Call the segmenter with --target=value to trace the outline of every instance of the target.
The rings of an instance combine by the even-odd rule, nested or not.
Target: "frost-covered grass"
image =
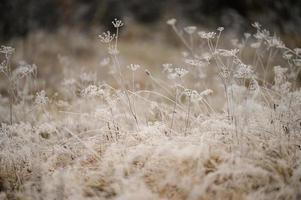
[[[124,24],[120,20],[114,20],[115,33],[106,32],[99,36],[103,48],[107,48],[108,56],[99,64],[110,72],[111,81],[106,82],[97,78],[96,73],[83,72],[77,75],[70,67],[56,92],[50,92],[45,88],[41,89],[36,74],[37,67],[23,62],[16,68],[11,67],[10,60],[14,52],[12,48],[2,47],[3,61],[0,68],[9,84],[6,96],[1,97],[0,162],[0,199],[176,199],[238,199],[301,199],[301,92],[298,81],[298,77],[301,67],[301,49],[288,49],[276,36],[272,36],[257,23],[253,24],[256,30],[254,34],[245,33],[243,40],[233,40],[233,49],[222,49],[219,44],[223,39],[223,27],[219,27],[216,32],[203,32],[192,26],[185,27],[183,31],[178,28],[175,19],[170,19],[168,23],[187,49],[183,54],[183,63],[163,63],[161,76],[153,68],[134,63],[125,66],[120,56],[123,52],[118,48],[119,30]],[[68,65],[66,58],[61,57],[62,64]]]

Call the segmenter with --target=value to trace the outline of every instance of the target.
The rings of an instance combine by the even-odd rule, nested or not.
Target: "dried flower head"
[[[84,97],[93,97],[100,96],[104,94],[104,90],[99,87],[95,85],[89,85],[89,86],[82,90],[81,92],[81,96]]]
[[[166,21],[168,22],[165,22],[169,25],[174,26],[176,24],[177,20],[174,18],[172,18]]]
[[[0,49],[0,53],[7,54],[11,54],[16,50],[14,48],[7,46],[2,45]]]
[[[168,63],[166,63],[162,65],[163,69],[163,72],[169,72],[169,73],[173,71],[172,64]]]
[[[99,34],[99,38],[100,38],[102,43],[109,43],[115,38],[115,34],[113,34],[109,31],[105,32],[103,32],[100,36]]]
[[[214,32],[207,32],[201,31],[197,33],[199,34],[198,35],[203,39],[214,39],[216,35],[216,33]]]
[[[49,100],[47,96],[46,97],[46,92],[43,90],[37,93],[36,92],[35,104],[37,105],[41,105],[39,106],[44,105],[45,105],[47,104]]]
[[[203,60],[197,59],[185,59],[184,62],[190,65],[200,67],[206,66],[208,63],[208,62],[206,59],[205,62]]]
[[[236,71],[235,72],[234,76],[235,78],[244,79],[248,79],[254,77],[255,77],[254,71],[252,67],[252,66],[241,63],[239,63],[237,67],[238,67]]]
[[[131,64],[127,66],[127,68],[133,71],[135,71],[141,67],[139,64]]]
[[[117,28],[122,27],[124,24],[122,21],[115,18],[112,22],[112,23],[116,29]]]
[[[197,28],[196,26],[188,26],[184,28],[184,31],[189,34],[191,34],[196,33],[194,32],[198,29]]]
[[[207,89],[205,90],[199,94],[201,98],[202,97],[206,97],[212,94],[213,92],[213,90],[209,89]]]
[[[229,50],[223,49],[218,49],[217,52],[219,55],[226,57],[235,57],[239,51],[239,49],[233,49]]]
[[[178,68],[180,67],[176,68],[175,67],[175,72],[178,77],[181,78],[185,76],[188,72],[186,69],[182,68]]]
[[[219,27],[216,29],[220,32],[222,32],[224,29],[224,27]]]

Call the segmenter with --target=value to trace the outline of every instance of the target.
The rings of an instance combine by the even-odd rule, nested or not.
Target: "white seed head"
[[[199,34],[198,35],[203,39],[214,39],[216,35],[216,33],[214,32],[207,32],[201,31],[197,33]]]
[[[112,22],[112,23],[116,29],[117,28],[122,27],[124,24],[122,21],[115,18]]]
[[[192,35],[190,34],[196,33],[194,32],[198,29],[197,28],[196,26],[188,26],[184,28],[184,31],[189,34]]]
[[[100,36],[99,34],[99,38],[100,38],[102,43],[109,43],[115,38],[115,34],[113,34],[109,31],[105,32],[103,32]]]
[[[7,46],[2,45],[0,49],[0,53],[8,54],[12,54],[15,50],[14,48]]]
[[[131,64],[127,66],[127,68],[133,71],[135,71],[141,67],[139,64]]]
[[[224,29],[224,27],[219,27],[216,29],[220,32],[222,32]]]
[[[46,92],[43,90],[37,93],[36,92],[35,104],[37,105],[41,105],[39,106],[44,105],[45,105],[47,104],[49,100],[47,96],[46,97]]]
[[[166,21],[168,22],[165,22],[169,25],[174,26],[176,24],[177,20],[174,18],[172,18]]]
[[[176,75],[180,78],[184,77],[188,72],[186,69],[182,68],[175,68]]]

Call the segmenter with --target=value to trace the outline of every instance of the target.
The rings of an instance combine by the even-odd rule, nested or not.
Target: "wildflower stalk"
[[[127,99],[128,100],[129,108],[130,112],[134,119],[138,130],[139,130],[139,125],[138,120],[136,114],[133,109],[133,105],[132,104],[127,90],[125,86],[125,83],[124,78],[121,72],[121,69],[119,60],[116,53],[115,53],[113,57],[118,68],[120,78],[121,82],[121,84],[120,84],[124,91]],[[119,26],[116,26],[114,25],[116,29],[115,46],[115,50],[118,51],[118,42],[119,30]]]
[[[9,96],[9,122],[12,126],[13,122],[13,110],[14,92],[14,81],[12,76],[12,72],[10,60],[11,60],[11,55],[13,54],[14,50],[13,48],[4,46],[1,46],[0,50],[0,54],[1,53],[5,54],[5,59],[3,63],[1,63],[1,68],[0,73],[3,73],[6,78],[8,82],[8,87],[7,91]],[[3,67],[2,65],[3,64]]]

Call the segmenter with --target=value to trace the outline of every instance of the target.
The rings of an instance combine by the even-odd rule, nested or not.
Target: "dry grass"
[[[14,103],[13,125],[9,125],[9,101],[5,95],[1,99],[0,113],[2,122],[0,132],[0,199],[175,199],[207,200],[222,199],[245,200],[258,199],[277,199],[297,200],[301,198],[301,92],[299,87],[285,88],[291,80],[279,67],[271,86],[261,80],[260,68],[254,65],[254,71],[250,77],[237,78],[239,69],[231,65],[223,59],[222,54],[213,53],[209,65],[204,67],[205,78],[197,76],[199,72],[197,68],[182,61],[181,53],[172,46],[152,40],[131,39],[131,33],[124,32],[125,41],[120,41],[118,47],[121,55],[110,55],[110,63],[103,63],[103,58],[107,58],[105,45],[101,46],[95,39],[63,31],[59,34],[47,36],[49,40],[44,40],[45,35],[38,33],[24,41],[15,43],[17,51],[14,60],[30,58],[39,65],[39,77],[26,94],[18,92],[19,97]],[[227,91],[216,77],[225,63],[235,76],[227,79]],[[162,69],[160,65],[168,62],[173,63],[169,72],[161,73]],[[140,64],[140,69],[132,71],[126,67],[131,63]],[[187,75],[172,71],[181,66],[189,71]],[[190,55],[185,57],[200,62],[200,57]],[[292,59],[297,59],[300,54],[296,53]],[[44,88],[45,92],[34,93]],[[247,53],[247,58],[255,54]],[[118,69],[118,60],[122,69]]]

